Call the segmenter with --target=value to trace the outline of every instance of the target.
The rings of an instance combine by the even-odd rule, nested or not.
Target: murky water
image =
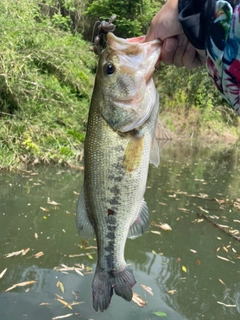
[[[116,319],[136,319],[145,320],[162,318],[172,320],[204,320],[240,319],[240,243],[209,222],[198,217],[198,212],[207,215],[216,223],[229,226],[234,230],[240,229],[240,168],[238,158],[240,154],[240,148],[236,146],[229,149],[219,148],[204,148],[199,146],[173,145],[169,144],[162,152],[160,169],[150,168],[148,186],[145,197],[149,207],[151,226],[146,234],[135,240],[128,240],[125,252],[127,262],[131,264],[137,283],[133,289],[147,304],[140,308],[133,300],[129,303],[114,294],[109,310],[103,313],[97,313],[92,309],[91,285],[96,259],[96,250],[87,246],[77,234],[75,224],[75,207],[83,176],[82,172],[54,167],[40,167],[16,174],[0,173],[0,320],[14,319],[45,320],[69,315],[69,319]],[[73,270],[63,273],[53,268],[62,266],[82,268],[83,277]],[[158,227],[163,222],[171,227],[173,231],[166,231]],[[147,292],[141,285],[151,287],[153,295]],[[31,282],[23,286],[11,287],[22,282]],[[19,251],[18,255],[7,257],[7,254]],[[153,312],[161,312],[157,316]]]

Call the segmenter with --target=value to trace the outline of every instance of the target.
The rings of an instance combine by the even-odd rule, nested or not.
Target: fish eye
[[[114,64],[110,63],[107,63],[104,68],[104,70],[107,75],[111,75],[115,72],[115,68]]]

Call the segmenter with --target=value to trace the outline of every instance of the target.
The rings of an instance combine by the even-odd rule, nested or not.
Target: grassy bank
[[[96,63],[91,46],[82,39],[80,34],[73,35],[69,32],[65,32],[53,26],[49,18],[40,15],[38,6],[31,1],[2,1],[0,5],[0,32],[1,36],[0,61],[0,168],[14,168],[26,163],[50,162],[63,163],[76,163],[82,154],[82,144],[84,137],[87,116],[93,82]]]
[[[54,20],[40,12],[40,7],[33,0],[2,0],[0,4],[0,114],[0,169],[14,169],[23,167],[27,164],[46,163],[53,163],[77,166],[82,156],[88,111],[96,68],[96,58],[93,53],[91,44],[83,39],[79,33],[72,34],[68,28],[63,28],[66,19],[61,20],[60,29]],[[174,139],[205,137],[213,139],[223,139],[228,136],[236,140],[239,136],[239,119],[232,110],[228,110],[220,96],[214,89],[203,69],[196,72],[192,72],[172,67],[162,67],[155,73],[155,80],[161,101],[161,118],[171,132]]]
[[[240,118],[237,114],[225,101],[221,95],[214,86],[208,75],[205,66],[195,70],[187,70],[183,68],[180,69],[173,66],[160,66],[160,69],[155,71],[155,83],[160,96],[160,118],[170,131],[173,139],[198,139],[204,141],[217,141],[227,143],[232,143],[240,139]]]

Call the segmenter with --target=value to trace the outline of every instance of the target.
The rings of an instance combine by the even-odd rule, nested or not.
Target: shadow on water
[[[138,294],[148,303],[142,309],[132,301],[129,303],[114,295],[110,307],[105,313],[97,313],[92,309],[91,284],[96,261],[96,249],[88,247],[76,233],[75,220],[75,208],[78,195],[83,179],[83,172],[51,167],[41,167],[16,174],[0,173],[0,228],[1,232],[0,245],[0,274],[7,268],[6,272],[0,279],[0,320],[41,319],[50,319],[69,314],[69,319],[134,319],[147,320],[160,318],[152,312],[162,312],[165,319],[175,320],[222,319],[228,318],[238,320],[240,316],[240,243],[205,220],[198,219],[197,213],[203,213],[212,217],[217,223],[227,225],[236,230],[240,229],[240,201],[239,192],[240,188],[239,147],[235,146],[228,149],[214,147],[208,148],[197,145],[170,145],[162,151],[160,169],[150,168],[146,198],[149,208],[151,227],[143,236],[133,241],[127,241],[125,253],[127,262],[131,264],[137,283],[132,290]],[[76,264],[83,269],[83,277],[73,270],[63,273],[54,269],[62,264],[71,267]],[[12,285],[26,281],[36,281],[31,285],[16,287],[6,292]],[[31,248],[25,255],[21,254],[7,258],[6,254],[18,251]],[[170,225],[173,231],[165,231],[158,227],[162,222]],[[153,296],[143,289],[141,283],[152,288]],[[59,296],[69,304],[65,307]],[[71,306],[72,301],[79,303]]]

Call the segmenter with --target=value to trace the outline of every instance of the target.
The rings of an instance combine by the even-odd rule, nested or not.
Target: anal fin
[[[131,226],[129,230],[128,237],[128,238],[133,239],[137,238],[137,237],[142,235],[147,229],[149,226],[149,221],[148,208],[146,202],[143,200],[142,204],[138,217]]]
[[[79,234],[84,238],[90,239],[91,238],[95,237],[95,232],[92,224],[89,219],[86,206],[84,195],[84,186],[83,186],[81,191],[79,197],[77,205],[76,220],[77,229]]]

